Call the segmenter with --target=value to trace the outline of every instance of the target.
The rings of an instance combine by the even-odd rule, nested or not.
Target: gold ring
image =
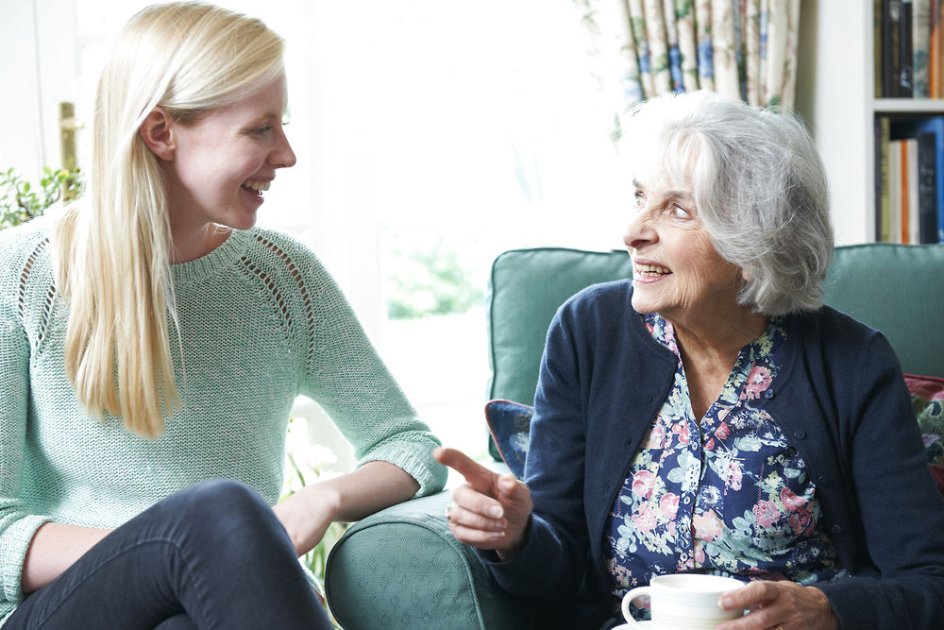
[[[445,509],[445,516],[447,521],[449,521],[451,516],[451,512],[453,505],[452,503],[447,504],[447,505]],[[777,630],[781,630],[783,629],[779,629]]]

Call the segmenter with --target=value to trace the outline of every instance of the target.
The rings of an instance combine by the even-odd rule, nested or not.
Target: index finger
[[[439,447],[433,451],[434,458],[442,464],[459,472],[473,489],[480,493],[491,494],[498,474],[479,464],[457,449],[445,447]]]

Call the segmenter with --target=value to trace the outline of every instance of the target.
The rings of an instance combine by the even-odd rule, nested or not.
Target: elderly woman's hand
[[[787,630],[839,630],[839,624],[824,593],[815,587],[807,587],[788,581],[756,581],[722,596],[719,603],[725,610],[738,609],[750,609],[750,613],[742,618],[719,625],[717,630],[762,630],[766,629]]]
[[[457,540],[483,550],[494,550],[502,560],[511,555],[522,545],[532,508],[530,489],[511,474],[498,474],[474,461],[460,451],[449,448],[437,448],[433,454],[438,461],[462,474],[466,482],[452,491],[452,503],[446,511],[450,529]]]

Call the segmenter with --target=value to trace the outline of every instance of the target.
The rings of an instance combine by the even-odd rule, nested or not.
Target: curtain
[[[617,105],[616,124],[637,103],[649,97],[672,91],[679,92],[707,89],[762,107],[791,111],[794,106],[800,0],[573,0],[580,8],[600,62],[600,81]]]

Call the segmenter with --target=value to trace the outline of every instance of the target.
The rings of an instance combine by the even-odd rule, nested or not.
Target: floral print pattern
[[[693,417],[686,379],[672,325],[655,313],[642,316],[651,336],[679,357],[674,385],[631,464],[624,486],[613,504],[607,530],[608,565],[614,595],[620,597],[630,588],[648,583],[653,575],[680,572],[704,572],[744,579],[787,579],[802,583],[833,579],[842,572],[835,550],[824,531],[815,485],[807,473],[805,462],[764,407],[776,388],[786,333],[776,318],[759,338],[742,348],[721,394],[700,421]]]
[[[699,89],[715,91],[757,106],[779,110],[793,110],[795,99],[800,15],[800,0],[594,0],[580,0],[583,16],[592,40],[598,40],[594,50],[604,58],[601,73],[612,97],[616,99],[617,126],[621,127],[627,114],[638,102],[670,91],[681,92]]]

